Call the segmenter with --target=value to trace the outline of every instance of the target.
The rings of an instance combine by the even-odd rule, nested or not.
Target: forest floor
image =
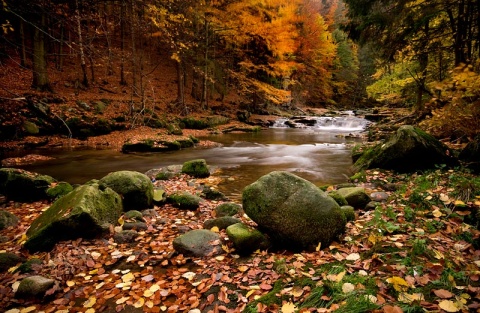
[[[167,205],[154,208],[158,216],[146,217],[148,229],[141,232],[133,244],[116,244],[111,236],[94,240],[77,240],[58,243],[51,252],[30,254],[22,247],[29,224],[50,204],[46,202],[23,204],[4,201],[2,208],[20,217],[20,225],[1,231],[0,252],[11,252],[29,259],[38,258],[41,264],[31,266],[33,272],[22,274],[12,269],[0,275],[0,308],[9,313],[28,312],[309,312],[476,312],[480,307],[480,245],[476,214],[480,204],[480,179],[465,173],[448,170],[436,170],[416,175],[399,175],[389,172],[369,170],[363,183],[368,192],[381,191],[388,193],[388,199],[371,211],[357,210],[355,220],[347,224],[346,231],[337,241],[316,251],[296,253],[285,251],[258,251],[248,257],[241,257],[235,252],[224,231],[220,231],[224,253],[215,257],[188,257],[174,252],[172,240],[185,231],[202,228],[204,220],[214,217],[214,208],[222,202],[205,200],[197,211],[183,211]],[[13,294],[21,279],[33,275],[41,275],[55,279],[56,284],[42,301],[16,299]],[[195,192],[191,177],[183,176],[172,180],[159,182],[168,193],[180,190]],[[246,224],[254,224],[244,216],[239,216]],[[195,184],[206,182],[196,179]]]

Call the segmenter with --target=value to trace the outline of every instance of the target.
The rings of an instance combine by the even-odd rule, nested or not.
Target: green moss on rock
[[[194,210],[198,209],[202,200],[200,197],[191,194],[187,192],[181,192],[183,193],[172,194],[168,196],[167,197],[167,202],[171,203],[171,204],[180,209],[190,210]]]
[[[191,160],[184,163],[182,167],[182,172],[188,175],[192,176],[196,178],[205,178],[210,176],[210,172],[209,170],[205,159],[197,159],[195,160]]]

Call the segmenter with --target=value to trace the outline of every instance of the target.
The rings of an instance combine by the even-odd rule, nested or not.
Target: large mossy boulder
[[[176,251],[185,255],[202,257],[203,256],[211,256],[220,254],[222,251],[220,239],[221,239],[218,234],[208,230],[200,229],[196,229],[188,232],[174,239],[173,246]]]
[[[299,250],[311,248],[321,242],[322,246],[326,246],[345,230],[346,219],[338,204],[334,200],[312,183],[289,172],[276,171],[264,176],[244,189],[242,196],[244,212],[258,224],[259,230],[268,235],[274,246],[284,249]]]
[[[32,276],[24,278],[20,283],[16,292],[15,293],[15,298],[24,298],[28,299],[33,298],[38,298],[40,299],[44,297],[49,289],[53,287],[56,282],[52,279],[36,275],[37,276]]]
[[[25,248],[32,252],[39,251],[50,251],[57,242],[65,240],[71,240],[79,238],[95,238],[107,231],[110,224],[115,224],[122,213],[122,200],[120,196],[110,188],[100,185],[91,183],[91,185],[84,185],[75,189],[70,193],[62,197],[56,201],[33,222],[27,232],[28,239],[25,244]]]
[[[204,159],[198,159],[194,160],[191,160],[184,163],[182,167],[182,173],[192,176],[196,178],[205,178],[210,176],[210,172],[206,162]]]
[[[461,151],[459,155],[459,159],[463,162],[464,165],[475,173],[480,173],[480,135],[479,135],[472,141]]]
[[[153,185],[149,177],[141,173],[133,171],[118,171],[109,174],[100,180],[98,184],[103,184],[112,189],[120,195],[122,196],[123,201],[124,211],[135,210],[143,210],[152,207],[153,203],[153,195],[154,197]]]
[[[2,168],[0,171],[0,194],[4,194],[8,198],[15,201],[24,202],[31,202],[48,198],[46,192],[55,181],[51,176],[30,172],[24,170],[12,168]]]
[[[364,169],[377,168],[394,170],[400,172],[413,172],[418,170],[433,169],[437,164],[455,165],[457,162],[449,148],[431,135],[416,127],[406,125],[399,128],[397,131],[387,142],[366,150],[353,166],[353,171],[358,172]]]

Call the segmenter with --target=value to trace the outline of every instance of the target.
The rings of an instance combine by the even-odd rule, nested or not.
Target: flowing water
[[[253,182],[263,175],[276,170],[283,170],[291,172],[317,184],[337,183],[345,182],[350,175],[351,157],[351,144],[359,140],[351,136],[363,131],[367,124],[365,120],[350,116],[334,118],[318,118],[307,117],[308,121],[295,119],[290,120],[284,119],[279,120],[269,129],[256,133],[243,133],[212,135],[207,138],[202,138],[222,143],[222,147],[203,149],[195,148],[163,153],[125,154],[109,150],[84,150],[39,152],[56,158],[53,160],[25,167],[28,170],[50,175],[58,179],[80,184],[94,178],[100,178],[110,172],[120,170],[133,170],[144,172],[150,169],[176,164],[181,164],[186,161],[199,158],[206,159],[208,164],[219,168],[218,175],[224,178],[218,189],[234,199],[238,199],[244,187]],[[286,124],[294,125],[299,128],[290,128]]]

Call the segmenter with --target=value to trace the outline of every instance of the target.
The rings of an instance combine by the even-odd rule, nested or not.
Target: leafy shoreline
[[[421,174],[401,175],[375,170],[366,171],[365,187],[371,192],[396,188],[396,192],[388,191],[389,199],[371,211],[358,211],[356,220],[347,224],[347,231],[337,242],[318,251],[293,254],[286,251],[260,251],[247,258],[238,257],[228,240],[224,241],[225,254],[212,258],[190,258],[179,255],[173,250],[172,241],[179,234],[188,230],[201,228],[205,219],[211,218],[214,207],[222,202],[206,200],[196,212],[179,211],[168,204],[154,209],[160,215],[147,218],[148,229],[139,236],[133,245],[114,243],[112,239],[80,240],[59,243],[50,253],[28,254],[21,246],[24,234],[31,222],[49,202],[36,202],[31,204],[5,203],[3,208],[17,215],[21,221],[19,226],[0,232],[9,240],[0,244],[0,250],[20,254],[28,259],[39,258],[43,263],[32,266],[33,273],[23,274],[10,272],[0,274],[0,290],[3,295],[0,306],[11,312],[29,312],[22,309],[35,307],[34,311],[53,312],[71,310],[83,312],[161,312],[166,311],[219,312],[264,312],[275,311],[292,312],[295,307],[300,312],[361,312],[377,310],[383,312],[421,312],[425,309],[452,312],[468,311],[480,307],[478,236],[476,213],[479,207],[480,179],[467,173],[439,169]],[[14,298],[13,289],[18,281],[33,274],[44,275],[57,281],[49,296],[40,303]],[[166,192],[181,190],[195,192],[195,186],[187,175],[176,179],[162,182]],[[247,224],[253,222],[241,217]]]

